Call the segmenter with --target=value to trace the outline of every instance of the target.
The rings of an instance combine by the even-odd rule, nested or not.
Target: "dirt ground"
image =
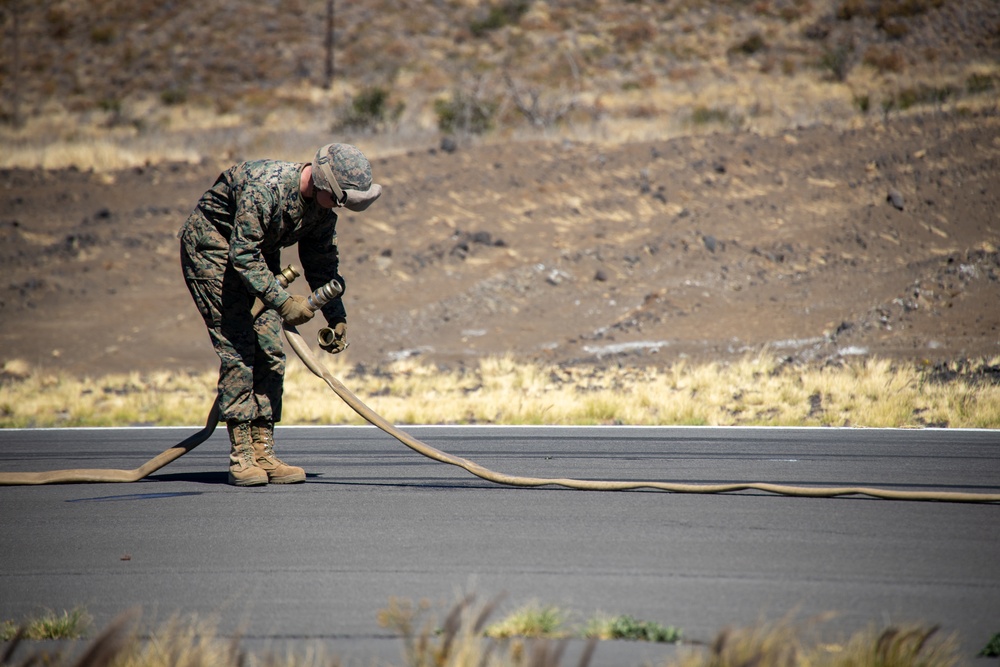
[[[654,365],[733,359],[765,348],[782,357],[817,364],[874,356],[928,363],[1000,355],[1000,117],[930,112],[848,131],[814,126],[772,137],[732,133],[614,146],[553,142],[434,146],[391,157],[369,156],[385,195],[367,214],[343,214],[339,231],[351,343],[346,360],[370,368],[405,357],[455,368],[491,354],[547,363]],[[20,359],[34,366],[87,376],[126,371],[215,370],[217,361],[179,271],[176,230],[225,164],[165,165],[112,173],[0,171],[0,362]],[[320,324],[314,321],[299,329],[310,338]],[[289,248],[283,262],[298,263],[296,249]],[[292,291],[307,291],[302,279]]]

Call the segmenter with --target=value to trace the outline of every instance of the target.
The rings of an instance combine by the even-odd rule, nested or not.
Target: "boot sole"
[[[300,475],[293,475],[281,477],[269,477],[268,482],[272,484],[282,484],[301,483],[305,481],[306,477],[304,473]]]
[[[236,479],[231,473],[229,476],[229,484],[240,487],[253,486],[262,486],[268,484],[268,478],[255,478],[242,480]]]

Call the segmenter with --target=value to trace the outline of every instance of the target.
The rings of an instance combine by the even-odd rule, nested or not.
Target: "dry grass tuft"
[[[954,667],[960,663],[955,637],[938,637],[938,626],[889,627],[881,630],[871,629],[855,633],[843,644],[807,640],[815,631],[815,621],[800,628],[784,620],[776,623],[761,623],[754,627],[722,630],[706,650],[690,652],[676,660],[670,667],[845,667]]]
[[[485,630],[486,636],[498,639],[508,639],[513,637],[548,638],[563,638],[569,634],[565,627],[568,615],[565,611],[553,605],[542,605],[536,602],[523,607],[509,614],[499,621],[488,626]]]

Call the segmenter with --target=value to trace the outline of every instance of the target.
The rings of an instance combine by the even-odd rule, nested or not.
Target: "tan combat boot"
[[[306,474],[302,468],[285,464],[274,454],[273,423],[268,420],[256,420],[250,425],[256,465],[265,471],[269,482],[275,484],[297,483],[306,481]]]
[[[247,422],[231,421],[227,423],[231,444],[229,474],[228,478],[229,484],[239,486],[247,486],[264,485],[268,483],[268,473],[255,463],[254,449],[251,434],[251,425]]]

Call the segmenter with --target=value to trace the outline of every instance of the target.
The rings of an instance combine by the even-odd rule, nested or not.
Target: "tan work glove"
[[[318,332],[318,342],[321,349],[331,354],[338,354],[347,348],[349,344],[346,338],[346,322],[340,322],[332,327],[325,327]]]
[[[298,326],[307,322],[314,317],[314,311],[310,308],[306,297],[299,295],[290,295],[290,297],[278,307],[278,312],[286,323],[292,326]]]
[[[344,189],[345,199],[343,206],[354,212],[361,212],[365,210],[380,197],[382,190],[380,184],[372,183],[369,189],[364,191],[349,189]]]

